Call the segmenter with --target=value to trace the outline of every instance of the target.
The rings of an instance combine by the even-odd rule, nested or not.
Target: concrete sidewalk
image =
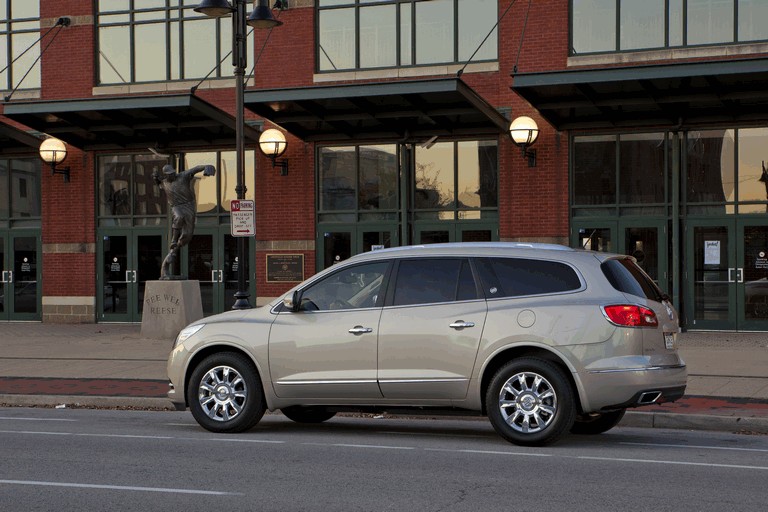
[[[0,405],[27,406],[51,406],[55,405],[173,409],[167,398],[166,360],[174,341],[142,338],[139,324],[84,324],[0,323]],[[680,335],[681,354],[688,365],[689,379],[686,396],[677,402],[631,410],[623,420],[622,425],[737,431],[768,434],[768,333],[687,332]]]

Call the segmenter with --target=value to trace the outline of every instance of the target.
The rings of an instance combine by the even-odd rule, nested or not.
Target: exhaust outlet
[[[662,391],[652,391],[650,392],[645,392],[641,394],[638,400],[638,405],[647,405],[655,403],[662,395]]]

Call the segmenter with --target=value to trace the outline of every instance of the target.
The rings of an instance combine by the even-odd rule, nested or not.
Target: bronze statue
[[[189,243],[193,235],[196,218],[196,199],[193,185],[194,175],[203,172],[203,176],[215,176],[215,167],[211,165],[199,165],[178,174],[172,165],[164,165],[161,176],[157,171],[153,172],[153,179],[165,192],[172,215],[172,237],[169,251],[162,264],[160,280],[166,280],[173,279],[173,266],[177,258],[179,249]]]

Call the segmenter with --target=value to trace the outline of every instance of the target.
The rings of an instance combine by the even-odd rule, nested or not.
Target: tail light
[[[636,327],[658,327],[658,321],[654,312],[648,308],[636,305],[611,305],[602,307],[604,312],[609,321],[619,326]]]

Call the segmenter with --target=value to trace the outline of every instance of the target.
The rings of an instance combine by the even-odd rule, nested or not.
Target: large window
[[[768,41],[768,2],[763,0],[571,0],[571,55],[579,55],[593,53],[671,48],[678,47]]]
[[[214,78],[232,76],[233,71],[232,60],[229,54],[232,47],[232,23],[230,17],[212,19],[193,10],[200,2],[185,0],[99,0],[97,20],[98,46],[97,56],[98,68],[98,81],[100,85],[198,79],[209,75]],[[248,44],[248,62],[253,63],[253,46]]]
[[[317,62],[320,71],[329,71],[466,62],[474,54],[472,62],[496,60],[498,55],[498,38],[495,26],[498,14],[497,0],[419,0],[318,0],[317,17],[318,35]],[[482,43],[490,32],[490,37]]]
[[[462,219],[478,219],[490,216],[495,217],[498,204],[498,142],[494,141],[470,141],[437,143],[428,148],[420,146],[416,147],[415,156],[413,206],[418,220],[433,219],[445,220]]]
[[[665,133],[649,133],[600,136],[580,136],[574,138],[573,159],[574,180],[573,185],[573,204],[580,206],[639,205],[663,205],[666,201],[665,193],[666,175],[665,157],[667,144]]]
[[[38,223],[41,215],[41,190],[40,186],[41,160],[36,158],[0,158],[0,222],[12,220],[17,224],[25,219],[37,219]]]
[[[0,0],[0,90],[27,89],[32,89],[41,87],[40,64],[37,60],[40,54],[40,44],[37,42],[41,35],[40,26],[39,2],[35,0]]]
[[[167,198],[154,181],[152,176],[154,172],[161,172],[167,160],[151,155],[123,155],[100,155],[98,162],[98,187],[99,201],[98,212],[101,226],[163,225],[166,221],[167,211]],[[199,222],[207,216],[215,219],[218,214],[228,215],[231,200],[236,198],[236,162],[235,151],[222,152],[183,153],[184,169],[204,164],[213,164],[216,168],[216,177],[195,178],[194,184],[197,202],[196,209]],[[246,173],[246,199],[253,199],[255,178],[254,173]],[[255,169],[255,155],[253,151],[246,151],[245,169]]]

